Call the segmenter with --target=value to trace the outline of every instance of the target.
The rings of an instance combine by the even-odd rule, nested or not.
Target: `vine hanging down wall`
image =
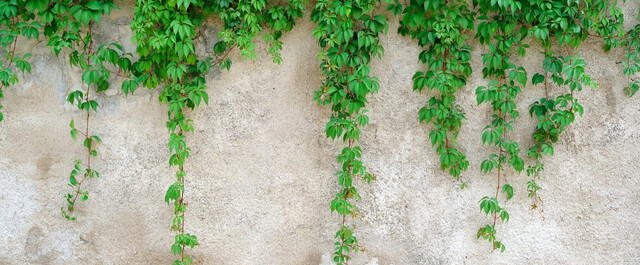
[[[421,52],[415,55],[421,64],[416,73],[400,77],[413,80],[412,90],[429,95],[425,105],[415,114],[416,126],[424,122],[429,130],[424,136],[433,146],[443,175],[450,175],[462,190],[470,185],[471,167],[491,177],[494,188],[485,190],[477,203],[485,219],[476,234],[478,239],[486,240],[492,250],[505,251],[508,240],[497,232],[511,217],[512,204],[506,204],[521,191],[531,198],[531,209],[541,209],[545,175],[557,173],[543,170],[549,161],[565,161],[566,157],[554,156],[558,141],[578,118],[589,113],[584,107],[583,89],[599,87],[588,71],[590,65],[596,64],[577,52],[586,39],[601,41],[604,52],[623,51],[625,57],[612,59],[620,62],[620,76],[629,84],[621,88],[630,98],[640,90],[637,74],[640,69],[640,24],[625,32],[621,4],[612,0],[572,1],[560,0],[465,0],[357,1],[320,0],[310,3],[302,0],[280,1],[252,0],[239,1],[217,0],[136,0],[131,28],[137,55],[125,53],[121,43],[96,41],[94,31],[111,11],[118,8],[111,0],[9,0],[0,2],[0,100],[4,100],[3,91],[28,77],[32,69],[30,54],[19,54],[20,41],[31,39],[45,41],[54,54],[66,56],[71,66],[81,73],[82,87],[69,92],[65,99],[79,110],[68,124],[73,141],[80,138],[83,147],[65,180],[69,187],[64,193],[62,216],[70,220],[79,219],[80,202],[89,200],[88,181],[99,177],[104,167],[96,157],[103,139],[93,133],[101,95],[117,80],[122,80],[121,89],[126,96],[140,88],[159,89],[159,100],[167,109],[167,144],[170,154],[167,160],[176,173],[164,195],[164,201],[171,206],[172,220],[166,224],[175,234],[172,243],[167,246],[175,257],[174,264],[193,264],[195,259],[187,252],[201,242],[191,231],[197,229],[188,222],[189,181],[201,178],[186,162],[197,147],[186,144],[197,128],[191,115],[202,103],[209,104],[209,91],[220,86],[209,78],[212,71],[230,70],[232,58],[255,59],[260,55],[255,42],[262,39],[274,63],[281,63],[282,36],[293,29],[307,7],[310,20],[316,25],[311,33],[318,43],[317,62],[321,73],[313,98],[319,109],[329,108],[324,133],[342,147],[337,157],[337,190],[326,210],[338,213],[332,250],[334,263],[346,264],[368,243],[359,241],[352,218],[364,218],[356,203],[362,199],[358,190],[360,179],[368,183],[377,178],[365,166],[367,151],[359,146],[361,135],[369,123],[369,100],[381,89],[395,92],[411,87],[385,87],[386,82],[373,73],[371,66],[374,59],[385,60],[383,38],[394,18],[399,22],[398,33],[415,41]],[[466,117],[484,107],[461,107],[460,100],[465,93],[473,93],[477,104],[488,108],[490,120],[483,128],[471,128],[466,123]],[[204,38],[203,27],[212,20],[219,24],[218,41],[212,48],[215,54],[197,54],[196,43]],[[472,155],[464,150],[472,141],[459,138],[460,132],[473,131],[490,154],[476,165],[470,164]],[[537,122],[529,140],[520,140],[514,133],[522,125],[519,109],[525,109]],[[521,65],[522,57],[537,53],[544,55],[539,62],[541,72],[535,73]],[[535,89],[544,90],[531,105],[524,106],[521,93]],[[482,86],[470,88],[467,83],[473,71],[481,72]],[[472,51],[481,51],[481,68],[473,69]],[[0,104],[0,122],[8,116],[3,115]],[[525,185],[527,191],[514,190]],[[535,42],[536,51],[528,46]],[[83,214],[92,214],[88,208]]]
[[[383,51],[378,35],[388,32],[388,25],[384,16],[375,14],[375,5],[380,1],[344,1],[320,0],[310,16],[317,25],[313,35],[318,39],[321,50],[317,57],[322,61],[320,67],[324,77],[321,88],[314,93],[314,99],[322,105],[331,105],[331,116],[325,127],[326,136],[332,139],[341,139],[347,145],[337,157],[337,162],[341,164],[341,169],[336,173],[340,189],[331,202],[330,209],[341,215],[340,227],[335,236],[333,259],[337,264],[347,264],[351,258],[351,253],[356,252],[362,248],[355,235],[353,225],[349,225],[346,218],[359,216],[361,211],[351,202],[362,199],[353,183],[356,178],[362,178],[369,183],[375,178],[362,163],[362,149],[355,144],[360,140],[361,129],[369,123],[369,118],[366,114],[367,95],[377,92],[380,86],[378,78],[370,75],[369,63],[374,56],[382,57]]]

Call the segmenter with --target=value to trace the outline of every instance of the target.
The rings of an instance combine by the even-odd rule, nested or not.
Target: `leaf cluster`
[[[331,203],[331,211],[337,211],[342,217],[342,226],[336,234],[334,261],[340,265],[349,263],[351,253],[359,250],[358,242],[353,233],[353,228],[344,224],[347,215],[355,216],[358,211],[350,200],[359,200],[360,196],[353,182],[354,177],[361,177],[368,183],[376,177],[368,172],[361,160],[361,149],[354,144],[360,140],[361,129],[369,123],[366,108],[367,96],[377,92],[380,86],[378,78],[370,75],[369,63],[375,56],[381,57],[384,51],[379,39],[380,35],[388,32],[388,23],[384,16],[375,14],[375,5],[381,1],[347,1],[319,0],[310,14],[317,27],[313,31],[313,36],[318,39],[321,50],[318,57],[324,78],[321,88],[314,93],[314,98],[320,105],[331,105],[331,116],[325,127],[326,137],[333,139],[342,139],[347,145],[337,157],[337,161],[343,165],[337,173],[340,190]]]
[[[413,89],[421,91],[426,87],[430,90],[435,90],[441,94],[430,97],[428,104],[419,111],[419,122],[432,123],[434,128],[430,131],[429,136],[432,145],[436,146],[436,151],[440,156],[441,167],[443,171],[448,170],[449,174],[461,182],[461,188],[466,187],[466,183],[461,181],[460,176],[467,168],[469,163],[464,154],[456,148],[456,139],[465,117],[465,113],[461,106],[456,103],[456,92],[466,85],[466,81],[472,71],[470,64],[471,56],[471,48],[463,44],[467,38],[466,31],[474,30],[474,12],[470,11],[466,1],[411,1],[404,9],[397,0],[389,5],[387,9],[391,11],[396,15],[402,15],[398,32],[402,35],[416,39],[423,50],[417,58],[427,66],[427,71],[417,71],[413,77]]]

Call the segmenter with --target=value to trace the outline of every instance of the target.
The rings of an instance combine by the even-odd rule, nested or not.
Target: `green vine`
[[[412,0],[407,7],[403,10],[396,0],[394,4],[390,4],[388,8],[398,15],[401,11],[403,15],[398,32],[404,36],[408,35],[417,40],[419,45],[424,49],[419,56],[419,60],[427,66],[427,72],[417,71],[413,77],[413,90],[422,91],[425,87],[440,92],[440,96],[434,96],[429,99],[428,104],[419,111],[419,118],[420,122],[432,123],[434,128],[429,134],[432,145],[437,145],[436,150],[440,157],[442,171],[449,170],[449,174],[461,182],[460,188],[464,188],[468,185],[461,179],[461,174],[467,169],[469,162],[464,154],[456,148],[458,135],[466,112],[456,102],[456,94],[465,84],[472,71],[470,64],[471,54],[471,48],[463,43],[468,38],[463,32],[474,29],[474,13],[470,11],[466,2],[461,0],[439,1],[420,1]]]
[[[67,206],[61,208],[62,215],[68,220],[75,220],[76,216],[71,216],[75,209],[77,201],[87,201],[90,192],[82,188],[86,180],[99,177],[99,172],[92,167],[92,158],[97,156],[95,145],[102,142],[98,136],[90,134],[90,119],[93,113],[97,112],[98,104],[90,95],[93,87],[97,93],[107,90],[110,86],[109,79],[112,74],[123,77],[128,77],[121,72],[128,72],[132,64],[130,60],[123,55],[122,47],[115,43],[99,45],[95,50],[92,29],[93,25],[99,23],[101,16],[108,15],[113,8],[117,8],[111,0],[102,0],[100,1],[52,1],[40,14],[44,27],[45,36],[49,38],[48,45],[56,55],[67,48],[72,50],[69,54],[69,60],[70,64],[83,70],[82,81],[86,86],[86,91],[76,90],[68,94],[67,101],[85,113],[85,126],[81,129],[76,128],[75,121],[71,120],[69,125],[71,129],[70,133],[73,140],[77,139],[78,133],[84,139],[83,144],[87,151],[86,160],[77,159],[69,177],[69,185],[74,191],[66,195]],[[110,69],[108,65],[118,68],[117,72]]]
[[[332,139],[341,138],[347,145],[337,157],[337,161],[343,165],[337,173],[340,190],[331,203],[331,210],[339,213],[342,217],[340,229],[336,233],[334,260],[337,264],[347,264],[351,258],[351,253],[362,249],[354,233],[354,227],[347,224],[347,216],[357,216],[360,212],[351,201],[362,199],[353,183],[354,177],[361,177],[368,183],[376,177],[367,171],[361,160],[363,150],[355,144],[360,138],[361,128],[370,123],[365,106],[367,102],[366,95],[379,91],[379,79],[370,75],[369,63],[374,56],[381,57],[384,51],[379,41],[379,35],[388,31],[388,25],[384,16],[374,14],[375,6],[380,1],[347,1],[319,0],[311,14],[311,19],[318,25],[312,34],[317,38],[322,49],[317,57],[321,60],[320,68],[325,76],[320,90],[315,91],[314,98],[320,105],[331,105],[332,115],[325,128],[327,137]]]
[[[23,73],[26,72],[30,73],[31,69],[31,65],[27,60],[32,55],[28,53],[17,57],[15,53],[19,35],[29,39],[33,38],[38,39],[42,26],[40,22],[36,20],[36,15],[34,14],[37,9],[44,10],[42,5],[35,6],[34,1],[16,0],[5,0],[0,3],[0,61],[2,64],[0,66],[0,99],[4,98],[3,89],[12,86],[19,81],[16,69]],[[5,118],[1,110],[4,106],[0,105],[0,122]]]
[[[206,91],[206,76],[215,66],[229,70],[232,61],[228,56],[231,50],[238,47],[244,58],[253,59],[258,55],[253,41],[266,26],[269,31],[263,35],[275,62],[279,63],[282,59],[278,53],[282,45],[280,38],[283,32],[292,29],[295,19],[301,17],[305,1],[289,1],[286,5],[269,7],[267,1],[261,0],[239,1],[235,2],[222,0],[210,1],[186,0],[138,0],[135,10],[135,18],[131,26],[135,34],[134,38],[140,59],[136,64],[136,78],[130,81],[130,93],[141,83],[150,88],[163,86],[159,99],[168,106],[169,150],[171,154],[169,165],[177,168],[175,181],[168,189],[165,196],[165,202],[174,206],[172,228],[177,233],[170,251],[179,258],[173,264],[193,264],[193,258],[185,253],[185,247],[192,248],[199,244],[196,236],[185,232],[185,215],[188,205],[185,199],[185,182],[186,171],[184,165],[191,151],[186,142],[187,133],[194,131],[193,121],[187,117],[187,111],[194,109],[204,102],[208,104],[208,95]],[[212,14],[217,14],[224,21],[223,30],[217,34],[223,40],[214,45],[215,54],[224,54],[217,61],[212,57],[198,58],[193,44],[205,19]]]
[[[571,2],[562,3],[550,6],[543,3],[534,3],[528,8],[530,23],[536,25],[531,28],[532,35],[540,42],[545,50],[543,64],[544,74],[535,74],[532,78],[533,86],[544,82],[545,96],[531,105],[529,114],[536,117],[539,121],[532,135],[535,143],[527,152],[528,156],[535,160],[535,164],[527,167],[527,175],[531,178],[527,183],[528,197],[532,198],[532,209],[536,209],[541,201],[538,192],[542,189],[535,180],[540,180],[540,174],[545,165],[541,162],[543,155],[554,155],[553,145],[567,126],[575,121],[575,114],[582,116],[584,111],[574,93],[582,90],[583,86],[598,87],[585,72],[586,63],[578,55],[572,56],[569,48],[578,47],[590,34],[588,30],[592,29],[605,39],[605,45],[617,45],[615,39],[616,34],[620,29],[619,23],[621,14],[619,10],[610,6],[604,1],[594,2],[590,7],[587,3]],[[550,97],[548,80],[549,76],[559,88],[569,86],[569,93],[559,95],[555,99]],[[567,57],[555,56],[552,51],[551,38],[555,39],[560,47],[565,46],[567,50]],[[607,13],[608,9],[612,10],[610,16],[601,16],[600,9]]]
[[[475,36],[486,51],[482,58],[482,76],[489,81],[475,90],[478,105],[485,103],[492,108],[491,123],[481,131],[482,143],[494,152],[479,165],[483,174],[496,173],[496,191],[478,201],[481,211],[490,218],[488,223],[478,229],[477,236],[489,242],[494,250],[505,251],[503,240],[497,236],[498,220],[507,223],[510,217],[500,196],[503,191],[505,203],[514,197],[514,190],[505,178],[514,171],[519,173],[525,169],[525,162],[520,156],[520,145],[511,135],[519,115],[516,102],[528,79],[527,71],[515,63],[514,55],[524,56],[528,47],[526,38],[536,41],[544,48],[543,72],[531,76],[532,85],[544,85],[544,96],[529,106],[529,114],[538,120],[532,135],[534,144],[526,151],[531,163],[526,166],[528,196],[533,199],[532,208],[538,208],[542,187],[538,182],[544,169],[544,158],[554,155],[554,144],[584,110],[576,95],[585,87],[598,86],[585,71],[587,63],[574,51],[589,37],[602,39],[605,52],[615,48],[624,48],[623,72],[629,83],[623,90],[630,98],[640,90],[640,80],[636,78],[640,68],[640,24],[625,33],[623,26],[624,16],[616,0],[474,0],[471,8],[466,0],[411,0],[403,7],[398,0],[392,0],[387,7],[396,17],[401,15],[399,33],[416,40],[422,51],[417,58],[426,68],[413,74],[413,89],[421,92],[426,88],[434,93],[418,114],[419,121],[430,124],[429,140],[439,156],[441,169],[459,181],[462,189],[468,185],[462,176],[470,164],[458,145],[458,138],[466,113],[456,100],[471,74],[471,47],[464,44],[475,27]],[[19,38],[38,39],[43,35],[55,55],[68,54],[70,64],[82,71],[82,89],[70,92],[66,100],[81,111],[83,123],[72,119],[69,125],[72,140],[82,139],[87,158],[76,160],[69,176],[71,191],[65,195],[68,204],[60,209],[65,219],[74,220],[78,202],[89,199],[89,192],[83,185],[89,180],[100,176],[94,164],[100,137],[91,134],[91,119],[99,109],[97,94],[108,89],[113,76],[125,78],[121,88],[126,96],[141,86],[162,89],[158,100],[167,106],[169,166],[176,169],[175,178],[165,194],[165,202],[173,206],[172,229],[176,234],[170,251],[177,257],[173,264],[192,264],[195,260],[185,252],[198,245],[198,237],[185,231],[187,204],[185,193],[187,174],[186,162],[192,151],[186,139],[195,129],[189,113],[203,103],[208,104],[207,76],[215,68],[230,70],[232,50],[236,49],[244,59],[257,59],[256,38],[262,37],[274,62],[281,63],[282,35],[293,28],[307,4],[306,0],[277,1],[255,0],[137,0],[132,28],[140,59],[134,63],[117,43],[99,44],[94,42],[93,30],[115,6],[111,0],[4,0],[0,5],[0,100],[4,89],[18,83],[18,74],[31,72],[30,54],[16,55]],[[369,64],[374,57],[381,57],[384,51],[379,39],[388,29],[387,18],[375,12],[380,0],[357,1],[317,0],[310,19],[318,26],[313,33],[321,48],[318,58],[323,76],[322,87],[314,93],[314,101],[331,107],[331,116],[325,127],[326,136],[332,139],[341,138],[345,146],[337,157],[340,168],[336,174],[340,188],[329,208],[340,215],[341,225],[335,235],[334,262],[347,265],[354,253],[362,249],[355,235],[355,227],[347,217],[363,216],[354,202],[361,199],[353,179],[361,177],[368,183],[376,178],[363,165],[361,149],[358,145],[362,128],[369,123],[366,106],[367,96],[379,91],[380,81],[370,74]],[[195,54],[194,41],[201,37],[202,25],[213,15],[218,16],[223,24],[212,56]]]
[[[583,108],[573,94],[582,90],[583,86],[598,87],[585,72],[586,63],[577,55],[571,54],[570,48],[577,48],[589,35],[604,39],[605,51],[620,44],[618,39],[621,34],[623,17],[616,3],[604,0],[586,1],[522,1],[504,0],[502,1],[475,1],[480,7],[481,19],[492,13],[494,20],[490,23],[481,23],[478,27],[478,36],[482,44],[492,37],[496,38],[497,45],[489,45],[490,53],[484,56],[483,61],[486,67],[482,70],[485,77],[493,74],[501,79],[500,84],[493,80],[497,99],[492,94],[491,89],[479,88],[477,92],[479,103],[490,100],[497,113],[491,127],[487,127],[483,135],[483,142],[500,146],[499,155],[494,154],[480,166],[485,173],[496,167],[498,171],[498,187],[495,198],[486,197],[481,200],[481,208],[486,214],[493,213],[494,217],[493,225],[488,225],[478,231],[478,236],[494,243],[494,249],[499,248],[503,251],[505,246],[495,239],[495,225],[498,213],[503,221],[507,221],[509,216],[498,204],[497,196],[499,195],[502,163],[510,165],[518,172],[523,170],[522,160],[517,155],[519,151],[517,142],[506,141],[506,132],[511,131],[513,119],[518,117],[514,99],[521,89],[515,84],[526,85],[526,71],[522,67],[517,68],[508,61],[511,46],[517,47],[517,53],[522,56],[528,46],[521,41],[529,35],[541,43],[544,49],[545,58],[543,62],[544,74],[536,74],[531,78],[534,85],[544,82],[545,96],[530,107],[530,114],[539,120],[533,135],[535,143],[527,153],[536,163],[527,167],[527,174],[530,178],[527,184],[529,195],[533,200],[532,209],[537,208],[537,203],[541,201],[537,192],[542,189],[536,182],[545,166],[540,160],[544,154],[553,155],[553,145],[563,130],[575,120],[575,114],[583,115]],[[562,87],[569,86],[569,92],[550,99],[548,80],[549,75],[557,86]],[[567,46],[567,56],[554,56],[551,38],[556,39],[559,47]],[[502,190],[507,193],[507,201],[513,196],[513,189],[508,185],[504,185]],[[508,76],[499,72],[509,70]],[[512,120],[507,121],[507,112]]]
[[[622,63],[623,67],[624,67],[623,72],[627,77],[628,86],[624,88],[625,93],[630,97],[633,97],[640,89],[640,81],[638,78],[634,78],[639,71],[640,73],[640,51],[638,47],[640,47],[640,23],[633,28],[634,29],[629,30],[624,38],[622,45],[623,45],[626,53],[625,59]],[[640,11],[638,17],[640,20]]]
[[[532,136],[536,143],[527,152],[528,156],[535,160],[535,164],[527,168],[527,175],[532,178],[527,182],[528,196],[533,199],[532,209],[537,209],[537,203],[541,201],[538,195],[538,191],[542,189],[535,181],[540,178],[540,173],[544,168],[544,164],[539,160],[545,155],[554,155],[553,145],[567,126],[574,122],[575,118],[575,114],[582,116],[584,111],[577,98],[574,97],[574,93],[582,90],[583,84],[596,88],[597,84],[593,83],[590,77],[584,73],[585,62],[578,56],[558,57],[552,56],[545,58],[544,63],[545,74],[550,73],[553,81],[559,86],[569,86],[570,93],[557,96],[555,99],[550,98],[547,92],[546,96],[532,104],[529,111],[530,115],[535,116],[539,121]],[[534,85],[540,82],[545,82],[545,88],[547,87],[546,80],[543,75],[535,74],[533,80]]]
[[[101,16],[109,14],[112,8],[117,8],[111,0],[92,1],[50,0],[33,0],[27,1],[11,0],[0,3],[0,44],[2,51],[3,63],[0,70],[0,98],[2,98],[2,88],[15,84],[18,80],[11,66],[13,63],[22,73],[31,71],[31,66],[26,60],[30,55],[16,56],[15,52],[19,35],[29,38],[39,39],[41,31],[49,40],[47,44],[57,56],[65,49],[73,50],[69,54],[69,61],[72,66],[78,67],[83,70],[82,80],[87,86],[85,91],[76,90],[70,93],[67,98],[68,102],[76,105],[81,110],[86,112],[86,123],[83,131],[75,128],[74,119],[70,123],[72,139],[76,140],[78,133],[84,137],[83,144],[87,150],[87,161],[76,160],[74,167],[69,176],[69,186],[73,187],[73,192],[65,195],[68,205],[61,208],[62,215],[71,221],[77,218],[71,215],[75,208],[77,200],[84,201],[88,199],[89,192],[82,189],[82,184],[88,179],[99,177],[99,173],[91,167],[91,157],[98,156],[94,144],[101,142],[100,137],[89,134],[91,111],[97,111],[98,103],[89,97],[92,84],[97,93],[109,88],[109,79],[112,73],[121,76],[126,76],[119,71],[126,72],[131,65],[131,60],[122,56],[122,49],[118,44],[101,45],[94,50],[93,44],[92,25],[99,23]],[[118,68],[118,72],[109,69],[105,64],[110,64]],[[0,121],[4,117],[0,114]]]
[[[508,138],[519,115],[515,101],[518,95],[526,84],[527,74],[523,67],[517,67],[510,59],[513,49],[517,49],[518,55],[523,56],[528,45],[522,42],[527,35],[526,29],[518,27],[518,14],[521,10],[521,3],[516,1],[481,1],[473,2],[479,7],[480,23],[477,28],[476,36],[482,44],[487,44],[490,52],[483,56],[483,76],[493,79],[485,86],[481,86],[476,89],[477,104],[487,103],[491,105],[493,112],[491,124],[485,127],[482,134],[482,145],[495,146],[498,150],[481,163],[481,171],[486,174],[496,169],[497,173],[497,185],[495,196],[485,196],[479,201],[481,211],[488,215],[492,215],[492,221],[478,230],[477,237],[492,243],[493,249],[505,250],[505,246],[496,236],[496,226],[498,218],[503,222],[508,222],[509,214],[499,203],[499,197],[501,189],[506,195],[506,202],[513,197],[513,188],[508,184],[502,184],[506,179],[506,168],[511,167],[519,173],[524,169],[524,161],[519,155],[520,151],[518,143]]]

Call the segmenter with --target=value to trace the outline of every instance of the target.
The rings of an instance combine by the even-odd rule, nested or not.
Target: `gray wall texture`
[[[461,191],[455,181],[439,169],[439,159],[428,140],[429,127],[418,123],[418,112],[432,92],[412,92],[412,74],[425,66],[416,61],[420,50],[414,41],[397,35],[398,20],[392,18],[389,34],[381,39],[387,53],[382,60],[374,59],[371,71],[381,79],[381,92],[371,96],[369,105],[371,124],[362,131],[363,162],[379,177],[373,184],[357,183],[363,198],[358,204],[365,217],[355,220],[357,236],[366,250],[355,255],[354,264],[640,264],[640,179],[639,172],[640,124],[639,98],[628,99],[621,89],[627,84],[621,67],[622,51],[603,52],[599,40],[589,40],[577,50],[588,63],[588,73],[602,85],[598,90],[587,89],[578,94],[586,112],[560,138],[554,158],[545,158],[546,169],[542,176],[542,211],[531,210],[526,190],[527,175],[509,172],[505,179],[514,187],[515,197],[503,206],[512,214],[510,222],[498,225],[499,237],[508,246],[505,253],[492,252],[488,243],[476,239],[476,229],[490,221],[478,208],[478,199],[495,192],[496,175],[481,175],[480,164],[492,150],[482,146],[480,131],[490,121],[491,109],[475,104],[475,88],[488,82],[481,77],[481,57],[488,49],[472,40],[474,73],[458,97],[467,114],[458,143],[472,163],[465,175],[470,187]],[[197,131],[187,136],[193,153],[187,164],[186,197],[189,203],[186,230],[197,235],[201,243],[191,252],[198,264],[330,264],[334,233],[339,227],[340,216],[330,213],[329,204],[338,188],[335,157],[344,144],[325,139],[323,128],[327,118],[312,98],[313,91],[320,86],[321,76],[315,56],[319,48],[311,33],[315,26],[306,14],[293,31],[284,36],[283,64],[273,65],[262,43],[258,48],[262,55],[255,61],[242,60],[237,50],[230,54],[234,62],[230,72],[213,72],[208,78],[210,104],[190,113]],[[94,165],[102,177],[86,184],[91,199],[77,208],[78,220],[70,223],[60,216],[74,159],[85,157],[81,144],[70,140],[68,124],[71,119],[81,120],[82,114],[64,100],[68,92],[82,88],[78,70],[69,67],[66,55],[55,57],[42,42],[22,41],[19,53],[32,52],[33,73],[22,76],[20,84],[7,89],[3,100],[5,119],[0,125],[0,264],[170,264],[174,259],[169,250],[174,238],[170,228],[172,209],[163,202],[166,188],[174,181],[174,170],[168,167],[166,107],[157,101],[158,90],[139,89],[133,96],[124,97],[115,79],[111,89],[98,97],[101,108],[91,122],[91,131],[104,140]],[[121,7],[99,25],[97,40],[122,43],[129,52],[135,52],[129,23],[133,14],[133,2],[118,2]],[[511,137],[520,142],[524,151],[532,145],[531,135],[536,121],[527,115],[529,105],[544,95],[543,87],[528,85],[519,97],[517,106],[521,113]],[[198,42],[198,54],[211,54],[220,23],[210,22]],[[533,44],[524,58],[515,59],[533,73],[542,71],[540,47]],[[624,9],[627,19],[636,17],[639,4],[629,0]],[[566,90],[551,89],[553,96]],[[627,28],[638,22],[628,19]]]

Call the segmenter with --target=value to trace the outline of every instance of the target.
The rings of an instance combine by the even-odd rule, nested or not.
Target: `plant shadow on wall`
[[[464,44],[473,36],[490,51],[482,56],[482,74],[488,83],[475,89],[477,103],[491,105],[492,119],[479,136],[493,152],[480,166],[482,174],[496,174],[496,190],[478,201],[481,212],[488,216],[489,222],[478,229],[477,237],[489,242],[493,250],[505,251],[504,239],[497,235],[498,220],[506,223],[510,217],[503,203],[514,197],[514,189],[504,181],[508,173],[525,171],[528,178],[526,185],[533,210],[542,202],[540,182],[545,160],[554,155],[554,144],[584,110],[578,99],[579,92],[585,87],[598,87],[585,70],[588,63],[574,52],[588,37],[601,40],[606,52],[618,47],[626,53],[621,64],[628,83],[623,91],[631,98],[640,88],[637,73],[640,69],[640,24],[625,33],[623,26],[624,18],[617,1],[600,0],[584,1],[549,0],[473,0],[411,0],[402,4],[397,0],[391,0],[385,8],[400,20],[399,34],[416,40],[422,51],[417,57],[425,68],[413,74],[413,90],[435,90],[435,94],[418,113],[418,121],[427,123],[431,129],[428,136],[438,155],[442,170],[456,179],[462,189],[469,185],[463,177],[470,163],[458,146],[458,137],[467,113],[455,100],[471,73],[471,46]],[[175,180],[165,193],[165,202],[173,206],[172,230],[176,232],[170,251],[177,257],[173,264],[192,264],[194,259],[185,252],[198,244],[198,237],[185,231],[187,204],[185,194],[187,170],[184,165],[191,151],[186,138],[195,129],[188,112],[208,101],[205,76],[216,67],[229,70],[231,66],[230,52],[236,48],[245,59],[256,59],[255,40],[260,35],[267,44],[274,63],[281,63],[282,35],[291,30],[307,5],[305,0],[277,1],[254,0],[240,1],[218,0],[140,0],[136,2],[134,18],[131,24],[139,60],[133,62],[118,43],[99,44],[94,42],[92,29],[116,7],[111,0],[7,0],[0,3],[0,100],[4,89],[18,83],[18,73],[31,72],[30,54],[16,55],[19,38],[48,39],[47,44],[55,54],[68,54],[69,64],[81,70],[82,89],[70,92],[66,100],[81,111],[82,118],[69,122],[71,139],[81,138],[84,147],[68,178],[71,191],[64,196],[68,204],[61,208],[62,215],[69,220],[76,220],[75,211],[81,202],[89,199],[89,191],[82,187],[86,181],[100,176],[96,168],[97,147],[102,141],[99,136],[91,134],[91,119],[99,109],[96,98],[108,88],[114,76],[124,78],[121,88],[126,96],[141,86],[161,89],[159,101],[167,105],[169,165],[176,169]],[[360,178],[369,183],[376,178],[362,163],[362,150],[358,145],[361,130],[370,122],[366,110],[367,96],[380,90],[380,80],[370,74],[369,61],[384,52],[379,37],[388,31],[388,19],[379,12],[382,1],[351,1],[317,0],[310,17],[317,26],[313,33],[321,48],[318,57],[323,75],[322,86],[314,94],[314,100],[332,110],[325,128],[327,138],[341,139],[345,146],[337,157],[340,168],[337,174],[339,190],[328,208],[339,213],[340,225],[335,235],[333,259],[337,264],[348,264],[354,252],[363,250],[347,217],[362,217],[354,203],[361,198],[353,182]],[[534,144],[526,150],[527,161],[521,157],[521,146],[512,135],[519,113],[517,109],[518,95],[528,86],[544,86],[544,95],[528,107],[529,114],[538,120],[532,135]],[[218,35],[222,41],[214,45],[215,58],[196,55],[194,40],[201,33],[203,22],[212,16],[218,16],[224,25]],[[510,59],[516,56],[525,56],[529,48],[526,38],[536,40],[543,49],[542,73],[529,74]],[[0,111],[0,122],[5,118]]]

